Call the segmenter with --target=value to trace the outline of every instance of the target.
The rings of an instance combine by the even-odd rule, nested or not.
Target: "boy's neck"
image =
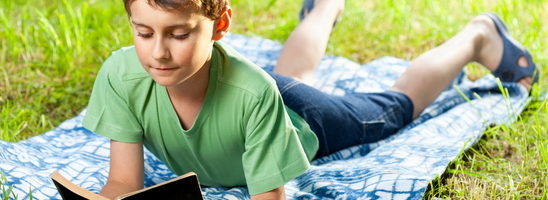
[[[209,80],[209,75],[211,59],[205,63],[200,70],[183,82],[177,86],[167,87],[167,90],[171,99],[181,100],[186,101],[190,100],[193,101],[199,100],[203,100],[206,94],[208,86]]]

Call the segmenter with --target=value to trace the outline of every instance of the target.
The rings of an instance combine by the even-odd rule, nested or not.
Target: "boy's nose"
[[[154,46],[152,50],[152,57],[157,60],[165,60],[170,58],[170,54],[169,50],[166,45],[163,44],[163,40],[159,38],[160,39],[157,39]]]

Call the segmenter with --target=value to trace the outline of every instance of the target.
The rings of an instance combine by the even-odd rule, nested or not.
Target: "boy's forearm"
[[[263,193],[256,195],[254,195],[250,198],[253,200],[285,200],[285,196],[284,185],[273,190]]]
[[[100,192],[100,195],[105,197],[109,199],[113,199],[118,196],[141,189],[143,187],[139,188],[138,186],[130,186],[130,185],[115,181],[107,181],[107,182]]]

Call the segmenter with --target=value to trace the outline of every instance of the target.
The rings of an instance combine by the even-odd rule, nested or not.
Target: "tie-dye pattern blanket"
[[[472,83],[461,75],[454,81],[455,86],[449,88],[416,120],[391,137],[380,142],[355,146],[313,161],[311,169],[285,185],[287,198],[295,199],[421,199],[430,181],[444,172],[449,163],[465,149],[476,142],[481,136],[486,127],[493,123],[509,123],[515,120],[528,101],[528,94],[523,87],[516,84],[502,84],[506,91],[501,93],[495,78],[489,75]],[[106,181],[108,171],[109,149],[109,140],[86,130],[80,125],[85,112],[62,123],[56,128],[45,133],[17,143],[0,142],[0,171],[4,173],[19,199],[27,199],[30,191],[34,199],[56,199],[60,198],[49,176],[53,171],[58,170],[76,184],[97,193]],[[325,55],[315,76],[315,87],[332,94],[342,95],[349,93],[382,91],[388,88],[409,65],[408,61],[390,57],[384,57],[362,65],[341,57]],[[250,60],[267,70],[272,70],[282,45],[267,39],[233,34],[222,40],[231,45]],[[146,150],[145,155],[145,185],[150,186],[170,179],[176,176],[161,162]],[[247,199],[250,195],[245,187],[230,188],[212,187],[204,187],[202,191],[206,199]]]

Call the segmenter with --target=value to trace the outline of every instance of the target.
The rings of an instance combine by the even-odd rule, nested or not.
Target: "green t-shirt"
[[[314,156],[318,147],[317,137],[302,118],[285,106],[274,81],[267,73],[241,56],[234,50],[217,41],[213,47],[209,84],[203,105],[192,127],[188,130],[183,130],[165,87],[156,84],[143,68],[138,60],[134,47],[123,48],[115,52],[105,62],[97,76],[83,124],[89,130],[121,142],[144,142],[145,147],[166,164],[175,174],[183,174],[190,171],[196,172],[202,184],[210,186],[238,186],[247,185],[251,195],[262,193],[278,187],[301,174],[309,168],[309,162]]]

